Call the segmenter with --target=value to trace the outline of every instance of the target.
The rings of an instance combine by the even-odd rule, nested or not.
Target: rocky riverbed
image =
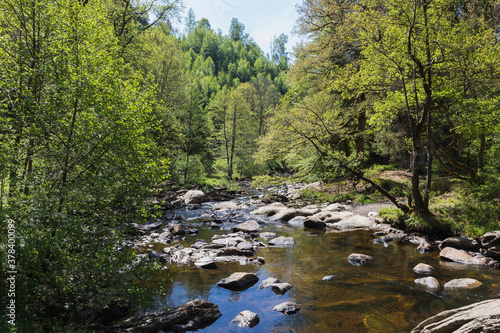
[[[377,211],[382,205],[356,206],[349,203],[337,204],[309,205],[300,201],[297,184],[277,189],[271,196],[256,192],[215,203],[212,197],[200,191],[180,192],[162,218],[144,225],[131,225],[131,232],[137,237],[123,245],[136,248],[138,256],[160,261],[166,269],[157,277],[158,281],[171,281],[168,297],[158,299],[159,309],[167,304],[181,308],[163,315],[171,317],[190,301],[198,297],[218,308],[210,319],[199,320],[199,329],[211,324],[206,332],[224,332],[257,325],[261,331],[321,332],[336,327],[335,331],[378,332],[382,327],[387,332],[408,332],[421,321],[441,311],[496,297],[500,294],[498,263],[500,244],[500,232],[486,234],[478,240],[456,237],[441,240],[427,239],[424,235],[410,234],[394,228],[377,218]],[[154,310],[149,318],[146,313],[132,322],[162,322]],[[172,322],[165,321],[165,325],[156,330],[174,330]],[[115,326],[116,331],[134,331],[134,327]]]

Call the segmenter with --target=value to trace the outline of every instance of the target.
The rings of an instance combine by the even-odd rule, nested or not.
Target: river
[[[262,223],[263,231],[275,232],[279,236],[289,236],[295,239],[296,245],[287,248],[261,247],[254,255],[266,258],[264,265],[241,265],[237,263],[218,264],[218,268],[213,270],[199,269],[192,264],[180,267],[174,264],[157,274],[152,284],[163,283],[167,292],[156,300],[156,306],[150,310],[156,310],[185,303],[195,298],[205,299],[218,305],[222,315],[214,324],[198,332],[242,332],[248,330],[258,332],[408,332],[421,321],[444,310],[449,309],[500,296],[500,271],[486,267],[470,266],[441,261],[436,245],[431,253],[420,254],[412,243],[391,243],[388,247],[373,243],[374,230],[360,230],[344,232],[320,232],[291,227],[281,223]],[[213,203],[205,203],[197,209],[189,210],[185,208],[165,212],[165,220],[181,215],[186,226],[198,229],[198,234],[178,243],[187,248],[199,239],[210,241],[214,234],[230,233],[231,224],[253,218],[266,222],[262,216],[252,216],[249,212],[255,207],[255,201],[246,196],[238,199],[243,209],[232,212],[232,221],[224,224],[225,230],[212,230],[207,218],[199,219],[204,214],[212,214]],[[215,284],[235,272],[255,272],[259,278],[258,283],[243,291],[231,291],[220,287]],[[433,275],[441,283],[439,291],[428,291],[417,286],[413,280],[423,277],[412,270],[418,263],[425,263],[437,268]],[[448,281],[457,278],[475,278],[484,284],[477,289],[457,291],[444,290],[442,286]],[[261,322],[252,329],[238,327],[230,321],[242,310],[249,310],[258,314]],[[258,290],[258,284],[269,276],[294,285],[285,295],[277,295],[269,288]],[[286,316],[272,310],[274,306],[286,301],[295,301],[302,309],[295,314]],[[370,254],[374,260],[363,266],[352,266],[346,259],[352,253]],[[332,281],[322,281],[323,276],[335,275]],[[152,244],[154,249],[160,250],[166,245]]]

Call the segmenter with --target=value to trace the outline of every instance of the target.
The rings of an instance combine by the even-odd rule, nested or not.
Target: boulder
[[[423,253],[427,253],[432,251],[431,245],[426,241],[424,241],[418,245],[417,250],[418,252]]]
[[[255,215],[262,215],[271,216],[276,214],[280,211],[284,209],[287,209],[287,207],[281,203],[273,203],[273,204],[260,207],[253,211],[251,213]]]
[[[259,234],[259,238],[260,237],[264,239],[275,238],[277,237],[277,234],[273,232],[263,232]]]
[[[336,203],[332,204],[323,209],[323,211],[335,212],[339,212],[344,211],[346,210],[346,206],[339,203]]]
[[[271,219],[269,220],[286,222],[292,219],[298,215],[298,211],[295,209],[290,208],[286,208],[279,211],[271,217],[269,218]]]
[[[186,228],[181,224],[174,224],[170,227],[170,231],[172,235],[177,236],[181,236],[186,234]]]
[[[219,286],[231,290],[245,290],[249,288],[253,285],[259,280],[258,276],[254,273],[249,273],[239,272],[232,274],[228,277],[221,280],[216,284]]]
[[[231,320],[231,323],[238,323],[239,328],[240,327],[246,327],[251,328],[257,325],[260,321],[260,320],[257,314],[248,310],[247,310],[240,312],[236,317]]]
[[[261,228],[258,222],[254,220],[249,220],[249,221],[239,224],[233,227],[233,232],[237,232],[242,231],[240,232],[250,233],[257,232],[261,230]]]
[[[293,302],[286,302],[282,303],[273,307],[273,311],[281,312],[282,314],[286,315],[293,314],[299,311],[300,310],[300,306]]]
[[[429,276],[429,277],[420,278],[415,280],[415,282],[416,284],[428,289],[433,290],[438,290],[440,286],[440,285],[437,279],[433,277]]]
[[[177,332],[192,331],[204,328],[210,325],[214,322],[222,315],[216,304],[200,299],[196,299],[185,304],[175,308],[158,312],[148,313],[132,317],[117,325],[110,327],[111,332],[158,332],[162,331],[173,332]]]
[[[248,251],[252,251],[254,246],[251,242],[245,241],[238,243],[237,248],[240,250]]]
[[[481,282],[475,279],[469,278],[462,278],[460,279],[454,279],[444,284],[444,288],[447,289],[472,289],[480,287],[482,284]]]
[[[431,274],[434,270],[435,272],[435,268],[427,264],[421,263],[420,263],[414,267],[413,270],[415,273],[425,275]]]
[[[481,245],[486,248],[496,247],[500,249],[500,231],[494,231],[492,232],[488,232],[482,235],[480,238]]]
[[[447,260],[463,264],[472,265],[478,265],[482,266],[486,265],[485,261],[474,257],[463,251],[450,247],[446,247],[440,251],[440,257]]]
[[[275,283],[271,285],[271,287],[272,291],[279,295],[283,295],[284,294],[293,287],[291,284],[287,283]]]
[[[206,201],[207,197],[203,191],[197,190],[190,190],[183,196],[184,202],[187,205],[193,205],[200,204]]]
[[[423,321],[412,330],[411,333],[439,333],[451,332],[462,333],[485,332],[500,332],[500,299],[494,299],[476,303],[459,308],[442,312]]]
[[[212,210],[212,211],[231,210],[237,210],[242,208],[234,202],[228,201],[226,202],[220,202],[213,205]]]
[[[455,248],[456,249],[469,251],[473,250],[477,250],[479,247],[479,243],[475,240],[470,238],[464,237],[449,237],[442,241],[439,245],[439,249],[441,250],[447,247]]]
[[[253,255],[253,251],[243,250],[233,247],[229,247],[227,248],[223,248],[218,252],[217,256],[243,256],[250,257]]]
[[[332,227],[340,229],[352,229],[369,228],[373,223],[371,219],[367,217],[359,215],[353,215],[353,216],[343,219],[330,225]]]
[[[295,227],[304,227],[304,223],[307,218],[306,216],[298,216],[288,221],[288,225]]]
[[[295,241],[292,237],[288,237],[280,236],[269,241],[269,245],[271,246],[280,247],[289,247],[295,245]]]
[[[268,278],[261,282],[258,288],[259,290],[264,289],[270,287],[274,284],[279,283],[279,280],[275,278],[271,277]]]
[[[369,261],[373,261],[373,257],[369,256],[369,255],[353,253],[354,254],[349,255],[348,260],[349,263],[356,266],[361,266],[365,264]]]
[[[195,263],[194,263],[196,267],[204,269],[216,269],[217,267],[216,262],[210,257],[204,257],[195,261]]]

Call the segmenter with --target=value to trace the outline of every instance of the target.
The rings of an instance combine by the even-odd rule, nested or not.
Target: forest
[[[305,40],[292,50],[287,50],[288,35],[274,36],[269,53],[262,51],[237,18],[233,18],[227,36],[211,28],[210,22],[189,11],[182,29],[174,29],[172,22],[182,14],[182,0],[1,0],[0,5],[0,224],[5,232],[0,233],[2,332],[70,331],[69,327],[89,326],[112,303],[127,301],[134,304],[148,298],[150,291],[141,283],[159,267],[148,260],[137,264],[133,250],[121,245],[127,223],[145,221],[161,213],[161,204],[150,199],[160,187],[237,186],[238,180],[253,180],[256,184],[291,181],[360,182],[374,189],[369,194],[392,202],[398,208],[387,213],[412,226],[474,235],[498,228],[500,209],[500,1],[496,0],[362,0],[305,0],[297,6],[299,17],[295,30]],[[410,180],[401,186],[377,178],[377,171],[389,169],[407,170]],[[8,317],[11,301],[15,303],[15,318]],[[353,201],[367,194],[353,193]],[[449,198],[437,197],[446,192],[454,194]]]

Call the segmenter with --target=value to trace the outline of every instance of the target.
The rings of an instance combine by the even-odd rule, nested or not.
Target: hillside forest
[[[274,36],[268,52],[261,49],[246,31],[243,23],[233,17],[227,36],[211,28],[210,22],[189,11],[182,28],[173,28],[183,9],[182,0],[1,0],[0,7],[0,222],[5,233],[0,234],[2,309],[6,309],[7,271],[16,271],[16,327],[0,321],[0,331],[68,331],[69,327],[91,325],[100,312],[117,302],[139,303],[148,298],[149,289],[141,283],[159,267],[148,261],[137,263],[134,251],[121,245],[127,222],[143,222],[161,213],[162,204],[151,197],[166,188],[221,186],[234,187],[241,180],[252,180],[257,184],[292,181],[355,182],[369,186],[374,197],[391,201],[398,209],[390,212],[405,223],[437,230],[446,226],[458,233],[478,233],[498,227],[500,212],[500,3],[496,0],[374,0],[350,1],[305,0],[296,7],[299,15],[295,30],[304,40],[292,50],[287,49],[288,35]],[[406,171],[410,180],[402,185],[376,178],[380,171],[392,168]],[[451,192],[451,201],[439,196]]]

